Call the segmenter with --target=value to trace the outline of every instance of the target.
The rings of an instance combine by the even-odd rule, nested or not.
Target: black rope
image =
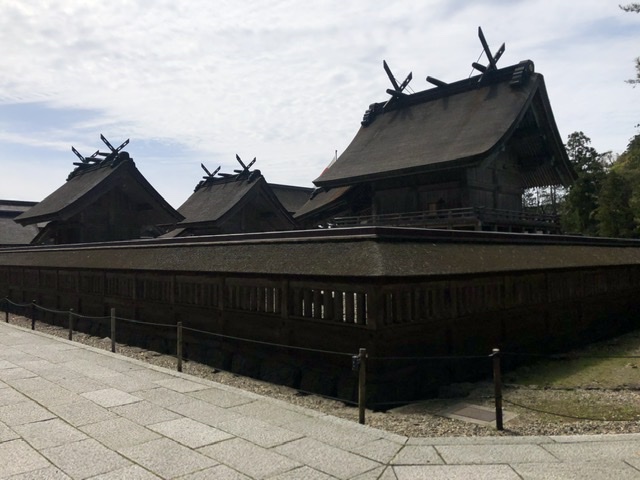
[[[30,303],[22,304],[16,303],[7,298],[4,299],[10,304],[14,306],[21,307],[28,307],[32,305],[31,301]]]
[[[55,314],[65,314],[69,312],[51,309],[45,307],[39,306],[41,305],[34,304],[36,308],[42,311],[43,311]]]
[[[503,402],[531,411],[561,417],[578,420],[594,421],[605,422],[624,422],[637,421],[637,419],[608,419],[587,417],[577,416],[548,411],[528,406],[523,405],[503,398]]]
[[[285,348],[318,353],[338,355],[347,356],[351,357],[358,354],[342,352],[329,351],[317,349],[272,343],[268,342],[249,339],[220,334],[201,330],[187,327],[183,327],[183,330],[204,334],[227,339],[242,341],[251,343]]]
[[[476,356],[444,356],[422,357],[382,357],[372,356],[367,359],[374,360],[410,360],[414,361],[421,360],[445,360],[480,359],[484,359],[492,357],[492,355],[480,355]]]
[[[137,324],[147,325],[151,326],[164,327],[176,328],[176,326],[171,324],[147,322],[139,320],[127,319],[128,318],[115,317],[116,320]]]
[[[610,358],[612,359],[616,358],[623,359],[640,359],[640,355],[584,355],[562,354],[543,354],[527,353],[505,352],[500,352],[500,355],[505,356],[517,356],[541,358],[553,360],[592,359],[606,359]]]

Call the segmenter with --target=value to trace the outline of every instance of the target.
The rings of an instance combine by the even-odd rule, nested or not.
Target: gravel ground
[[[459,385],[456,389],[459,394],[405,406],[385,412],[366,411],[366,425],[402,435],[417,437],[456,436],[496,436],[601,434],[614,433],[640,433],[640,402],[640,393],[636,390],[600,389],[552,389],[506,385],[504,391],[504,411],[518,415],[513,419],[505,422],[505,430],[501,432],[490,426],[476,424],[444,417],[439,413],[461,402],[493,408],[492,384],[483,383]],[[359,420],[357,407],[314,395],[301,394],[297,390],[214,369],[198,362],[183,362],[183,372],[311,409],[354,421]],[[172,369],[176,368],[176,361],[174,357],[123,344],[117,344],[117,352],[122,355],[144,361],[154,365]],[[577,404],[594,406],[589,415],[564,412],[569,415],[613,419],[621,419],[613,421],[582,420],[545,414],[512,404],[532,406],[539,410],[562,412],[563,406]],[[110,351],[111,339],[97,337],[74,331],[73,341]],[[38,322],[35,330],[67,339],[68,329]],[[24,317],[10,315],[10,323],[29,329],[32,321]]]

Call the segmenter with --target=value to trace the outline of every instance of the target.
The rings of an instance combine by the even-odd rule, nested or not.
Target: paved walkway
[[[0,478],[41,479],[144,479],[167,478],[196,479],[348,479],[371,480],[450,479],[640,479],[640,435],[561,437],[422,438],[403,437],[190,376],[177,373],[86,346],[0,323]]]

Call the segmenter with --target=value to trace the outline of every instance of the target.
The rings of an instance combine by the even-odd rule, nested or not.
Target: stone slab
[[[247,440],[260,446],[268,448],[283,444],[302,437],[300,433],[295,432],[276,426],[272,425],[255,418],[239,417],[220,424],[219,428],[224,431]]]
[[[396,466],[392,468],[397,480],[507,480],[523,480],[510,466],[506,465],[434,465],[432,466]],[[546,477],[547,480],[553,477]]]
[[[156,433],[125,418],[115,418],[89,424],[79,428],[85,433],[111,449],[116,450],[123,448],[141,444],[161,437]]]
[[[176,442],[165,438],[161,438],[153,441],[131,447],[124,448],[118,451],[128,458],[162,478],[172,478],[202,470],[218,463],[209,457],[183,446]]]
[[[302,466],[302,464],[285,456],[280,454],[273,450],[263,448],[241,439],[236,438],[217,443],[200,449],[198,451],[252,478],[259,479],[267,478]]]
[[[111,412],[128,419],[140,425],[145,426],[177,419],[183,418],[181,414],[176,413],[147,401],[145,400],[134,403],[110,408]]]
[[[316,440],[308,438],[303,438],[275,448],[274,450],[279,453],[322,472],[336,477],[342,479],[347,479],[379,467],[380,463],[365,458],[325,444]]]
[[[529,480],[563,479],[564,480],[599,480],[603,479],[620,480],[635,480],[640,478],[640,471],[623,462],[597,462],[581,461],[577,462],[551,464],[547,463],[543,464],[522,464],[512,465],[512,468],[523,478]]]
[[[254,400],[241,393],[231,392],[230,391],[217,388],[208,388],[191,393],[190,396],[194,397],[224,408],[234,407],[253,402]]]
[[[181,418],[155,424],[149,426],[150,429],[182,444],[191,448],[197,448],[201,447],[232,438],[232,435],[210,426],[188,418]]]
[[[196,392],[196,391],[208,389],[209,387],[200,383],[189,380],[182,378],[175,377],[170,379],[158,380],[152,382],[157,385],[177,392],[182,393]]]
[[[504,464],[527,463],[552,463],[558,461],[556,457],[539,446],[535,445],[449,445],[447,446],[434,446],[436,450],[447,464]]]
[[[22,439],[17,439],[0,443],[0,478],[5,478],[13,475],[22,474],[45,468],[50,466],[48,461]]]
[[[82,441],[42,450],[41,453],[49,459],[54,465],[73,478],[86,478],[119,469],[131,464],[128,460],[92,439],[88,439]]]
[[[596,461],[624,460],[628,458],[633,459],[640,457],[640,441],[593,441],[591,442],[559,443],[555,444],[547,444],[542,447],[546,450],[562,461],[572,462],[581,460]]]
[[[13,427],[16,432],[31,445],[38,450],[58,446],[83,440],[87,438],[85,434],[58,418],[54,419],[20,425]]]
[[[24,402],[16,403],[0,407],[0,421],[9,426],[10,427],[23,424],[56,418],[54,414],[32,401],[26,401]]]
[[[116,417],[116,415],[108,410],[88,400],[83,399],[73,404],[56,405],[49,407],[49,410],[72,425],[77,427],[88,424],[97,422]]]
[[[113,388],[107,388],[95,391],[82,393],[81,396],[93,402],[102,407],[107,408],[134,403],[142,400],[141,398],[120,390]]]

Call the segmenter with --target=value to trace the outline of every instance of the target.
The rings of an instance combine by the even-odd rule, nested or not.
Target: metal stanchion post
[[[493,349],[492,353],[493,363],[494,394],[495,398],[496,429],[502,432],[503,428],[502,396],[501,364],[500,357],[500,349]]]
[[[73,333],[73,308],[69,309],[68,320],[68,339],[72,341]]]
[[[116,351],[116,317],[115,308],[111,308],[110,314],[111,320],[111,350],[114,354]]]
[[[365,347],[364,348],[359,349],[359,369],[358,392],[359,420],[359,424],[365,424],[366,394],[366,358],[367,356]]]
[[[182,335],[183,337],[182,330],[182,322],[177,322],[177,371],[182,373],[182,358],[183,354]]]
[[[36,305],[36,300],[32,300],[31,309],[31,330],[35,330],[35,325]]]

